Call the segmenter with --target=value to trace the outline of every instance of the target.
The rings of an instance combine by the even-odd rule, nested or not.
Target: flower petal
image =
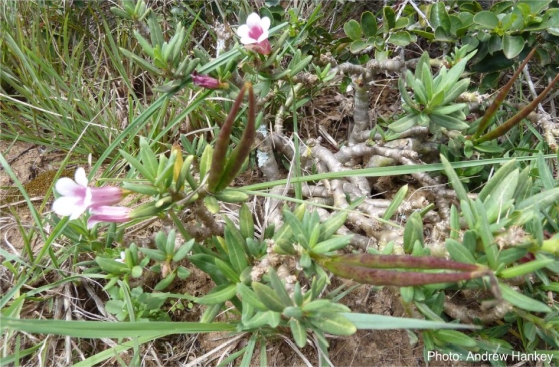
[[[75,176],[75,180],[78,185],[85,187],[87,187],[89,182],[85,173],[85,170],[81,167],[79,167],[76,171]]]
[[[65,196],[80,197],[85,196],[85,188],[79,185],[73,180],[67,177],[62,177],[56,182],[55,187],[56,190],[60,195]]]
[[[268,39],[269,34],[268,33],[265,29],[260,36],[259,36],[257,41],[260,42],[262,42]]]
[[[265,33],[269,30],[271,23],[271,21],[269,17],[262,17],[260,21],[260,26]]]
[[[241,25],[237,30],[237,35],[241,38],[240,42],[243,44],[250,44],[255,42],[256,40],[251,39],[249,36],[250,28],[245,24],[246,25]]]
[[[261,20],[260,16],[256,13],[252,13],[247,17],[246,24],[249,25],[247,26],[251,28],[255,26],[261,26]]]
[[[70,220],[76,219],[82,214],[84,213],[87,208],[82,202],[80,198],[72,197],[60,197],[54,201],[53,206],[53,210],[57,215],[62,216],[70,216]]]

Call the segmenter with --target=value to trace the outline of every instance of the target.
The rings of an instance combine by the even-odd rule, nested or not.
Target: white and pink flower
[[[131,216],[132,209],[127,207],[115,206],[98,206],[90,209],[91,216],[88,220],[87,225],[88,229],[92,228],[96,224],[100,222],[106,222],[121,223],[130,221],[132,219]]]
[[[100,188],[88,187],[88,181],[84,169],[80,167],[76,170],[75,176],[75,180],[65,177],[61,178],[56,182],[55,187],[56,191],[62,196],[56,199],[53,205],[53,211],[60,216],[70,216],[70,220],[76,219],[88,209],[103,206],[112,205],[121,201],[124,196],[124,190],[118,187],[109,186]]]
[[[224,89],[228,88],[228,83],[223,83],[216,79],[207,75],[201,75],[194,71],[191,75],[192,80],[195,85],[205,88],[210,89]]]
[[[268,39],[269,35],[268,33],[271,23],[270,19],[266,17],[261,18],[257,13],[253,13],[248,16],[245,24],[241,25],[237,30],[237,34],[240,38],[240,42],[248,48],[253,50],[261,54],[266,55],[271,52],[271,45]]]

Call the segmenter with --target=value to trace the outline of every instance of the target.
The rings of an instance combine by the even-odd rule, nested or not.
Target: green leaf
[[[398,208],[403,201],[408,191],[408,186],[407,184],[403,186],[402,186],[394,196],[391,202],[387,208],[382,218],[386,220],[389,220],[396,212]]]
[[[352,19],[350,20],[344,24],[344,31],[347,36],[354,41],[362,38],[362,31],[361,27],[357,21]]]
[[[465,246],[461,243],[457,241],[450,238],[447,238],[445,243],[447,251],[449,252],[449,254],[454,261],[465,263],[473,264],[477,263],[469,248]]]
[[[239,211],[239,216],[240,232],[245,239],[250,238],[250,239],[254,238],[254,222],[252,214],[250,210],[247,205],[243,202]]]
[[[260,336],[256,333],[254,333],[249,340],[249,341],[243,354],[243,356],[240,367],[250,367],[257,339]]]
[[[225,217],[226,224],[225,228],[224,233],[225,242],[229,256],[229,260],[235,270],[239,275],[248,265],[245,248],[246,248],[245,240],[239,231],[231,221],[229,218]]]
[[[203,181],[211,165],[213,153],[213,147],[209,144],[207,144],[202,154],[200,161],[200,181]]]
[[[268,273],[270,279],[270,283],[278,296],[282,303],[286,307],[293,306],[293,303],[288,294],[286,290],[284,285],[278,276],[274,268],[269,266]]]
[[[316,245],[312,250],[313,253],[320,254],[328,252],[333,251],[346,247],[349,243],[353,235],[344,235],[346,236],[334,237],[329,239],[321,242]]]
[[[399,78],[398,83],[398,89],[403,100],[407,105],[413,108],[415,108],[415,104],[414,102],[409,95],[406,89],[403,78]]]
[[[447,104],[454,101],[459,96],[464,92],[466,91],[470,83],[470,79],[469,78],[465,78],[452,85],[448,91],[445,91],[444,95],[443,104]]]
[[[324,311],[325,312],[330,312],[334,313],[341,312],[350,312],[350,310],[347,306],[338,303],[334,303],[329,300],[325,299],[319,299],[308,303],[303,306],[302,309],[305,313],[311,313]]]
[[[243,325],[245,328],[254,329],[258,328],[264,325],[268,324],[273,313],[272,311],[265,311],[263,312],[259,312],[254,315],[250,320],[243,322]]]
[[[100,266],[103,271],[109,274],[121,274],[125,273],[129,271],[129,268],[124,264],[113,259],[100,257],[96,257],[95,262]]]
[[[356,325],[358,329],[382,330],[405,329],[464,329],[481,328],[474,325],[468,325],[453,323],[438,322],[420,319],[388,316],[375,314],[349,313],[342,314],[349,320]]]
[[[171,322],[117,322],[95,321],[77,321],[55,320],[23,319],[16,319],[4,317],[2,320],[2,327],[4,328],[36,334],[41,334],[64,335],[82,338],[123,338],[152,335],[158,334],[162,335],[222,331],[235,331],[235,325],[227,323]]]
[[[153,182],[155,181],[155,176],[156,172],[155,171],[151,171],[148,167],[144,166],[140,161],[128,153],[122,150],[119,150],[120,154],[128,161],[128,163],[146,178],[148,181]]]
[[[536,207],[540,210],[544,210],[549,206],[553,204],[557,204],[559,200],[559,187],[557,187],[534,195],[519,203],[514,208],[519,211],[527,211],[534,210]]]
[[[185,243],[180,246],[175,252],[172,259],[174,262],[178,262],[184,259],[192,249],[192,248],[194,244],[194,239],[191,239]]]
[[[433,4],[431,8],[429,19],[434,31],[440,26],[447,34],[450,33],[451,24],[449,16],[446,10],[445,3],[443,2],[438,2]]]
[[[123,48],[119,48],[122,53],[127,57],[131,59],[144,69],[152,73],[152,74],[159,75],[162,73],[161,70],[145,60],[133,53],[128,50]]]
[[[406,31],[400,31],[392,33],[391,33],[387,41],[388,42],[396,46],[400,46],[404,47],[408,45],[412,42],[412,38],[410,34]]]
[[[497,170],[497,171],[492,177],[486,184],[483,188],[478,195],[478,197],[481,201],[485,202],[488,196],[494,195],[499,192],[498,188],[506,177],[515,170],[517,163],[516,159],[511,159]]]
[[[513,197],[518,183],[519,175],[518,169],[515,169],[510,173],[496,185],[494,190],[488,195],[483,203],[486,210],[488,223],[494,223],[498,218],[506,213],[512,203],[511,200]],[[493,177],[490,181],[494,181]]]
[[[467,347],[471,348],[476,346],[476,340],[472,338],[461,332],[453,330],[439,330],[434,332],[434,334],[439,340],[444,342],[449,343],[460,346]]]
[[[303,348],[306,344],[307,340],[307,334],[306,329],[302,322],[299,322],[301,321],[295,319],[291,319],[289,322],[290,327],[293,337],[294,340],[296,344],[299,348]]]
[[[236,283],[240,281],[240,277],[238,273],[227,263],[219,258],[215,258],[214,263],[215,261],[215,264],[219,269],[227,278],[230,282]]]
[[[363,33],[364,37],[367,38],[375,36],[377,32],[378,27],[377,23],[376,18],[370,11],[366,11],[362,13],[361,18],[361,26]]]
[[[396,14],[393,8],[389,6],[384,6],[383,9],[383,31],[386,35],[387,34],[396,26]]]
[[[507,34],[503,35],[503,51],[505,55],[509,60],[519,55],[522,50],[523,50],[525,42],[523,37],[519,36],[514,36]]]
[[[435,124],[450,130],[460,130],[458,131],[464,130],[470,127],[467,123],[463,121],[449,115],[442,115],[434,112],[428,116]]]
[[[357,329],[355,325],[341,314],[337,313],[319,313],[311,316],[310,319],[311,322],[315,327],[324,332],[336,335],[351,335],[355,333]]]
[[[465,69],[468,60],[472,57],[475,52],[473,52],[466,57],[462,59],[449,70],[441,79],[436,88],[435,92],[445,91],[445,93],[449,92],[456,83],[457,83]]]
[[[164,261],[167,259],[167,255],[164,251],[157,249],[144,248],[142,247],[138,249],[144,254],[151,259],[158,261]]]
[[[362,40],[354,40],[350,45],[350,52],[356,54],[360,52],[369,46],[370,45],[366,42]]]
[[[220,210],[220,206],[218,201],[217,200],[214,196],[209,195],[205,197],[204,197],[203,201],[205,206],[209,212],[213,214],[217,214]]]
[[[537,158],[537,162],[538,173],[543,185],[546,190],[550,190],[554,188],[557,184],[548,165],[546,163],[541,150],[539,150]]]
[[[510,303],[514,306],[528,311],[537,312],[551,312],[551,309],[547,305],[532,298],[524,295],[514,290],[509,286],[503,283],[498,283],[504,300]]]
[[[214,288],[206,295],[197,299],[196,302],[200,304],[207,305],[212,305],[222,303],[231,299],[236,295],[236,284],[226,284],[224,285],[218,286]]]
[[[448,176],[453,187],[456,192],[456,195],[459,200],[469,201],[469,199],[463,185],[458,176],[452,167],[447,159],[442,155],[440,155],[441,162],[444,168],[446,175]]]
[[[263,284],[256,282],[252,282],[252,287],[260,301],[271,311],[282,312],[285,307],[278,296],[273,289]]]
[[[159,292],[165,289],[172,283],[176,276],[176,273],[174,272],[172,273],[171,273],[159,282],[158,282],[154,288],[154,290]]]
[[[410,254],[416,241],[419,241],[422,246],[424,244],[423,229],[423,221],[421,215],[417,212],[413,212],[409,217],[407,221],[405,226],[403,238],[404,242],[404,249],[405,253]]]
[[[458,111],[462,111],[468,105],[464,103],[455,103],[457,104],[447,105],[449,106],[439,107],[435,108],[432,112],[435,114],[440,115],[449,115],[454,113]]]
[[[555,263],[555,259],[550,258],[541,259],[535,260],[503,270],[498,274],[499,277],[505,279],[517,277],[525,275],[536,271],[537,270],[544,268],[549,265]]]
[[[485,29],[491,29],[489,30],[496,28],[499,24],[499,19],[493,12],[489,11],[482,11],[474,15],[473,21],[480,26]]]
[[[390,130],[391,130],[397,133],[400,133],[408,130],[417,124],[418,115],[413,114],[409,114],[395,121],[388,126]]]
[[[253,307],[258,310],[263,311],[267,311],[268,309],[258,298],[255,292],[245,285],[241,283],[237,283],[237,292],[241,297],[243,302],[246,302]]]

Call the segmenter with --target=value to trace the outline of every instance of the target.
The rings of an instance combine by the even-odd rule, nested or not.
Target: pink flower
[[[209,76],[205,75],[199,75],[198,73],[194,72],[191,75],[193,83],[198,86],[199,86],[210,89],[216,89],[227,88],[229,84],[225,83],[221,83],[219,80]]]
[[[132,219],[131,216],[132,209],[127,207],[113,206],[98,206],[90,209],[91,216],[88,220],[87,225],[88,229],[92,228],[96,224],[100,222],[113,222],[120,223],[129,221]]]
[[[108,187],[94,188],[88,187],[88,181],[84,169],[80,167],[76,170],[75,177],[75,181],[67,177],[60,178],[55,185],[56,191],[62,196],[55,200],[53,204],[53,211],[60,216],[70,216],[70,220],[76,219],[88,209],[100,206],[111,205],[115,204],[121,201],[124,195],[124,190],[118,187],[106,186]]]
[[[268,17],[261,18],[257,13],[253,13],[248,16],[245,24],[241,25],[237,30],[237,35],[241,38],[240,42],[256,52],[266,55],[271,52],[271,46],[268,40],[268,32],[271,23]]]

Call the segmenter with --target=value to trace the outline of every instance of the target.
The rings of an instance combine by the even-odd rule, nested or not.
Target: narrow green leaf
[[[556,262],[556,259],[546,258],[544,259],[540,259],[531,261],[520,265],[516,265],[510,268],[502,270],[498,275],[501,278],[505,279],[517,277],[525,275],[536,271],[543,268]]]
[[[284,285],[278,276],[274,268],[269,266],[268,273],[270,279],[270,283],[272,287],[275,291],[282,303],[286,307],[293,306],[293,303],[286,290]]]
[[[434,332],[435,337],[436,337],[441,341],[452,344],[464,347],[468,347],[471,348],[477,346],[476,340],[464,334],[464,333],[453,330],[439,330]]]
[[[485,185],[478,195],[478,197],[481,201],[485,202],[486,198],[490,195],[492,195],[498,192],[497,188],[506,177],[516,168],[517,162],[515,159],[512,159],[506,163],[497,170],[497,171],[492,177]]]
[[[324,332],[336,335],[351,335],[355,333],[357,329],[355,325],[345,317],[338,313],[318,313],[310,316],[310,320],[313,325]]]
[[[424,244],[423,227],[423,220],[418,212],[413,212],[408,218],[404,230],[404,234],[403,238],[404,242],[404,249],[405,253],[410,254],[416,241],[419,241],[422,246]]]
[[[445,94],[444,95],[444,99],[442,100],[442,104],[447,104],[456,100],[456,98],[466,91],[470,83],[470,78],[464,78],[451,86],[447,91],[440,91]]]
[[[252,282],[252,287],[260,301],[265,305],[267,309],[278,312],[282,312],[285,307],[281,301],[279,297],[274,291],[273,289],[263,284],[256,282]]]
[[[472,254],[464,245],[457,241],[447,237],[445,244],[447,250],[452,259],[453,260],[464,263],[474,264],[476,263],[475,259]]]
[[[344,235],[346,236],[335,237],[328,239],[330,240],[323,241],[319,243],[313,248],[312,247],[312,252],[317,254],[321,254],[336,250],[341,249],[345,247],[349,244],[351,239],[354,235]]]
[[[245,285],[241,283],[237,283],[237,292],[241,297],[243,302],[246,302],[253,307],[258,310],[263,311],[267,311],[268,309],[258,298],[255,292]]]
[[[203,181],[211,165],[213,153],[213,147],[209,144],[207,144],[202,154],[200,161],[200,181]]]
[[[231,221],[229,218],[225,217],[225,221],[226,223],[224,237],[225,235],[225,242],[229,256],[229,260],[233,267],[239,275],[248,265],[246,254],[246,243],[240,232]]]
[[[155,181],[155,177],[156,171],[152,171],[147,168],[149,167],[144,166],[140,161],[128,153],[123,150],[119,150],[120,154],[127,160],[130,165],[145,177],[148,181],[153,182]]]
[[[537,162],[539,177],[542,182],[545,189],[550,190],[554,188],[557,184],[553,176],[549,166],[546,163],[541,150],[538,153],[536,164]]]
[[[296,344],[299,348],[303,348],[306,344],[307,340],[307,334],[306,329],[302,322],[299,322],[301,321],[295,319],[291,319],[289,322],[290,327],[294,340]]]
[[[456,195],[459,200],[469,201],[466,191],[459,178],[447,159],[442,155],[440,155],[441,162],[444,168],[444,170],[450,181],[453,187],[456,192]]]
[[[251,211],[245,203],[243,203],[239,211],[239,216],[240,232],[245,239],[250,238],[254,238],[254,222]]]
[[[238,273],[227,263],[219,258],[215,258],[215,264],[219,269],[227,278],[230,282],[236,283],[240,281],[240,277]]]
[[[498,283],[504,300],[510,303],[514,306],[528,311],[537,312],[551,312],[551,309],[547,305],[532,298],[526,296],[514,290],[509,286],[503,283]]]
[[[236,284],[226,284],[224,285],[218,286],[213,289],[206,295],[197,299],[196,302],[200,304],[207,305],[212,305],[222,303],[231,299],[236,295]]]
[[[474,325],[469,325],[431,321],[427,320],[389,316],[374,314],[350,313],[341,314],[355,324],[358,329],[380,330],[401,329],[431,329],[435,330],[440,329],[475,329],[481,327]]]
[[[399,206],[400,206],[404,199],[408,191],[408,186],[407,184],[403,186],[402,186],[394,196],[391,202],[387,208],[382,218],[386,220],[389,220],[396,212]]]
[[[242,367],[250,367],[254,350],[258,336],[258,333],[254,333],[249,340],[249,341],[243,354],[243,358],[240,365]]]
[[[430,113],[429,117],[431,121],[440,126],[450,130],[457,130],[461,131],[469,128],[469,125],[465,122],[449,115],[442,115],[435,112],[431,114]]]
[[[408,114],[390,124],[389,129],[397,133],[400,133],[408,130],[417,124],[417,122],[418,116],[414,114]]]
[[[173,334],[210,332],[219,331],[235,331],[235,325],[227,323],[208,323],[186,322],[117,322],[95,321],[70,321],[54,320],[22,319],[2,318],[2,327],[14,330],[37,334],[65,335],[74,337],[85,338],[122,338],[144,336],[156,334]]]
[[[540,210],[544,210],[549,206],[553,204],[557,204],[559,201],[559,186],[550,190],[545,191],[532,196],[521,202],[516,205],[514,209],[521,211],[528,211],[533,210],[537,207]]]

